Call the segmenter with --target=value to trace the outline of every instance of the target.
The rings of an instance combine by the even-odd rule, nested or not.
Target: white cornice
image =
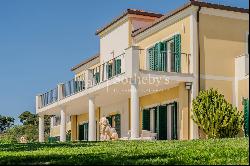
[[[247,13],[245,13],[230,11],[217,9],[202,7],[200,11],[200,13],[214,16],[218,16],[223,17],[235,19],[248,20],[249,20],[249,14]]]

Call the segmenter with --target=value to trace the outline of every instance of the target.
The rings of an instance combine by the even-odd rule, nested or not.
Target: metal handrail
[[[92,70],[92,74],[93,78],[91,84],[92,82],[92,86],[94,86],[112,78],[122,73],[122,63],[124,63],[124,61],[122,61],[123,58],[125,53],[123,53],[105,62],[98,66],[93,69]],[[117,60],[121,60],[120,63],[120,66],[117,66]],[[111,69],[111,72],[109,73],[108,69]],[[116,68],[117,67],[119,68]]]
[[[179,53],[175,52],[161,51],[161,54],[176,54],[185,55],[186,57],[188,70],[187,73],[190,73],[190,58],[191,54],[187,53],[182,53],[184,52]],[[164,67],[163,67],[157,70],[153,70],[155,71],[159,71],[172,72],[176,72],[172,70],[169,71],[167,68],[168,67],[165,67],[169,64],[167,64],[168,63],[167,56],[165,55],[162,56],[166,59],[163,60],[165,63],[162,64],[167,65]],[[182,72],[181,69],[181,67],[179,73],[184,73],[186,72]],[[151,51],[156,51],[154,50],[148,50]],[[180,57],[181,59],[182,61],[182,57]]]
[[[43,107],[53,103],[57,101],[58,99],[58,91],[57,87],[53,89],[42,94],[41,95],[41,107]]]

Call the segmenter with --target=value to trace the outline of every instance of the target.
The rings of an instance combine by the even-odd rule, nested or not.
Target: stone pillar
[[[139,103],[138,88],[138,84],[136,80],[132,80],[131,85],[131,139],[136,138],[140,137],[139,136]]]
[[[57,85],[58,95],[58,101],[64,98],[63,88],[64,84],[62,83],[61,83]]]
[[[43,115],[39,115],[39,142],[44,142],[44,116]]]
[[[62,107],[61,109],[61,117],[60,132],[60,140],[61,142],[65,142],[66,140],[66,114],[64,109]]]
[[[89,121],[88,128],[89,126],[88,131],[88,141],[96,141],[96,125],[95,114],[95,110],[94,97],[89,97]]]

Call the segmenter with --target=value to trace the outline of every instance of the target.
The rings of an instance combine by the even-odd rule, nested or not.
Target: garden
[[[0,144],[0,164],[45,164],[43,165],[52,164],[72,164],[76,165],[85,164],[89,164],[93,165],[100,164],[110,164],[114,165],[133,164],[150,164],[155,165],[164,164],[203,164],[231,164],[241,164],[245,165],[249,163],[249,138],[230,138],[228,139],[212,139],[202,140],[180,141],[175,140],[171,141],[119,141],[97,142],[60,143],[55,143],[51,144],[47,143],[10,144]]]

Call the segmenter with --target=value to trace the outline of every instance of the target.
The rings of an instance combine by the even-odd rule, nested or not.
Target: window
[[[178,35],[175,35],[167,41],[161,42],[156,43],[153,47],[149,48],[147,52],[148,56],[148,60],[149,64],[148,65],[150,70],[159,71],[176,72],[180,72],[181,66],[181,38],[180,34],[176,34]]]

